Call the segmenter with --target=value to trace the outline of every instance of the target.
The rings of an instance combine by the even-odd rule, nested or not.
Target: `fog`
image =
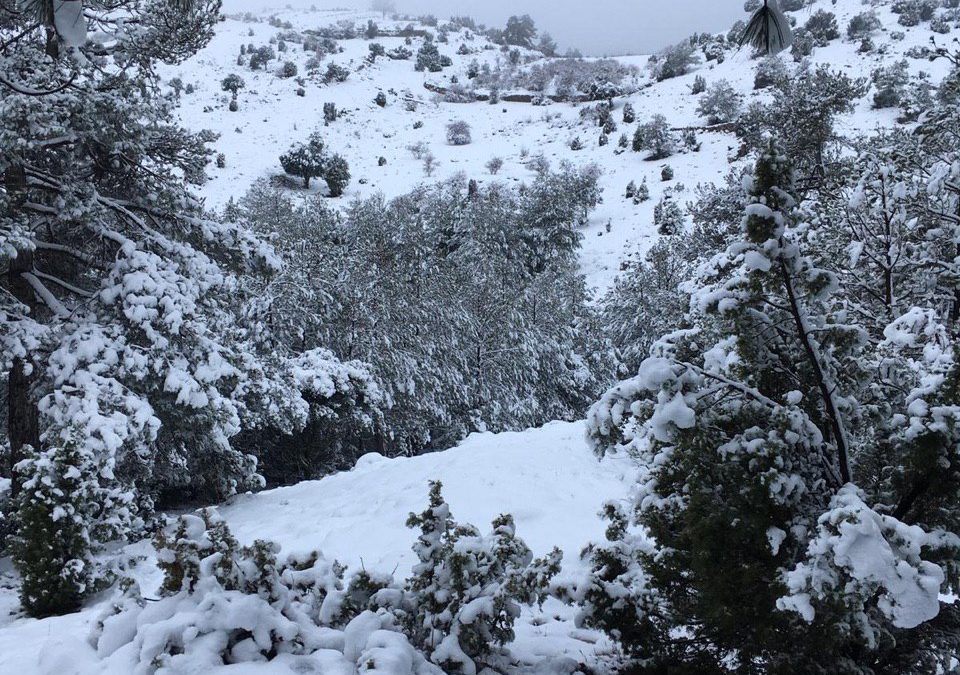
[[[468,15],[491,26],[502,26],[510,15],[529,13],[541,31],[549,32],[564,50],[569,47],[579,48],[586,55],[614,55],[628,53],[649,53],[695,32],[704,31],[718,32],[727,30],[735,20],[744,16],[742,0],[395,0],[398,11],[410,14],[432,13],[442,18],[460,14]],[[342,7],[368,8],[370,0],[224,0],[225,11],[233,11],[268,8],[316,6],[323,9]]]

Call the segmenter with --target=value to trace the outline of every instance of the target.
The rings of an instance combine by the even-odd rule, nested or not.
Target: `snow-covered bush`
[[[673,198],[672,194],[668,192],[664,196],[654,207],[654,223],[657,227],[658,233],[662,235],[673,235],[681,233],[684,228],[685,217],[682,209]]]
[[[441,55],[434,41],[426,40],[418,51],[415,66],[415,71],[439,72],[445,67],[450,65],[450,58]]]
[[[622,115],[622,121],[626,124],[633,124],[636,119],[634,108],[631,103],[628,102],[624,104]]]
[[[874,11],[866,11],[852,17],[847,28],[847,34],[850,39],[855,40],[869,37],[874,32],[880,30],[881,24],[879,19]]]
[[[278,77],[286,79],[294,77],[298,74],[298,69],[295,63],[291,61],[285,61],[277,72]]]
[[[888,66],[879,67],[872,72],[871,77],[875,90],[873,98],[873,107],[880,108],[897,107],[906,93],[906,88],[910,81],[909,66],[907,60],[903,59]]]
[[[245,87],[245,83],[242,77],[236,74],[230,74],[221,81],[221,90],[230,92],[235,98],[239,90]]]
[[[503,166],[504,162],[502,158],[494,156],[485,165],[485,167],[491,175],[497,175]]]
[[[403,620],[410,639],[447,673],[474,675],[479,672],[495,646],[501,646],[514,639],[513,625],[520,612],[520,605],[540,603],[545,599],[550,581],[559,571],[562,554],[557,548],[544,558],[534,560],[530,549],[516,535],[513,518],[506,514],[493,520],[491,533],[483,537],[473,525],[456,523],[441,493],[441,484],[435,481],[430,484],[429,507],[420,514],[411,514],[406,525],[421,530],[414,548],[419,560],[405,586],[405,600],[412,608]]]
[[[807,34],[813,38],[817,46],[826,46],[830,41],[839,39],[840,35],[839,29],[835,15],[831,12],[823,10],[817,10],[810,17],[804,25]]]
[[[347,161],[340,154],[333,154],[326,159],[322,176],[328,188],[329,197],[341,197],[349,182],[351,177]]]
[[[727,80],[716,80],[698,100],[697,113],[707,119],[708,124],[712,125],[734,121],[739,114],[741,107],[742,97]]]
[[[207,510],[198,515],[183,515],[175,526],[157,536],[157,554],[165,573],[163,598],[150,604],[144,602],[135,584],[130,583],[96,623],[91,640],[106,668],[141,675],[167,670],[206,670],[229,664],[273,662],[285,666],[308,662],[327,672],[387,672],[393,675],[442,675],[403,636],[393,615],[383,609],[373,611],[375,596],[383,591],[390,599],[400,594],[389,577],[379,578],[365,573],[357,574],[344,589],[344,568],[316,553],[278,558],[277,546],[260,540],[248,547],[240,547],[218,515]]]
[[[667,120],[662,114],[656,114],[648,122],[638,125],[633,137],[632,146],[633,150],[637,152],[645,150],[649,151],[648,159],[654,160],[664,158],[673,154],[676,149],[676,140]]]
[[[313,133],[305,143],[295,144],[279,158],[281,165],[286,173],[303,179],[305,188],[309,188],[311,179],[322,176],[324,171],[326,156],[324,143],[322,137],[317,133]]]
[[[693,82],[690,86],[691,95],[695,95],[703,93],[706,89],[707,85],[706,80],[702,75],[695,75]]]
[[[335,82],[340,83],[345,82],[348,78],[350,74],[350,70],[334,62],[330,62],[328,65],[323,77],[323,81],[326,83],[331,83]]]
[[[755,71],[754,84],[754,89],[763,89],[777,84],[789,76],[789,70],[783,60],[777,56],[773,56],[760,60],[757,64]]]
[[[656,80],[661,81],[686,74],[692,66],[696,65],[700,60],[695,47],[690,41],[684,41],[665,49],[657,55],[651,64],[651,71]]]
[[[459,146],[470,144],[472,140],[470,124],[463,120],[455,120],[447,125],[446,130],[446,138],[448,143],[452,145]]]
[[[40,617],[77,611],[82,600],[97,585],[99,573],[93,556],[100,542],[112,541],[141,526],[132,493],[125,491],[119,482],[101,480],[101,474],[110,472],[104,457],[91,451],[76,429],[41,452],[33,451],[16,466],[22,480],[16,506],[16,521],[19,533],[11,543],[12,558],[21,576],[20,595],[22,607],[32,616]]]

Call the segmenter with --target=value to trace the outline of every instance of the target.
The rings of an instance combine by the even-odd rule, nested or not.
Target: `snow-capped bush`
[[[870,10],[856,15],[850,19],[847,29],[847,34],[849,38],[853,40],[867,38],[874,32],[880,30],[881,24],[879,19],[874,11]]]
[[[406,524],[421,531],[414,548],[419,560],[405,586],[405,600],[414,607],[404,621],[411,640],[448,673],[477,674],[494,647],[513,641],[513,625],[520,612],[520,605],[539,603],[545,598],[550,581],[560,568],[561,552],[556,548],[547,557],[535,560],[526,544],[516,536],[512,516],[502,515],[493,520],[491,534],[482,536],[474,526],[455,522],[448,505],[442,498],[440,482],[431,482],[429,507],[420,514],[411,514]]]
[[[873,107],[878,108],[897,107],[906,93],[906,88],[910,81],[909,68],[908,62],[904,59],[887,66],[879,67],[872,72],[871,77],[875,90],[873,98]]]
[[[346,81],[350,74],[350,70],[334,62],[328,63],[328,65],[323,77],[324,82],[329,83],[336,82],[341,83]]]
[[[657,227],[658,233],[662,235],[674,235],[682,232],[684,228],[685,217],[682,209],[674,200],[672,194],[668,192],[654,207],[654,223]]]
[[[648,159],[654,160],[664,158],[673,154],[676,149],[676,140],[664,115],[656,114],[648,122],[639,125],[635,131],[633,138],[632,147],[635,152],[646,150],[650,152]]]
[[[504,163],[503,159],[499,157],[492,157],[485,165],[485,167],[491,175],[497,175],[502,167]]]
[[[393,615],[382,609],[373,612],[374,597],[393,587],[391,580],[360,573],[344,588],[344,568],[316,553],[278,559],[276,546],[262,540],[241,548],[215,512],[205,511],[198,515],[183,515],[175,526],[157,535],[157,556],[165,573],[164,596],[158,602],[144,603],[135,584],[125,583],[125,590],[97,621],[91,641],[108,669],[144,675],[163,669],[207,669],[229,664],[274,662],[282,665],[302,662],[321,663],[321,668],[344,672],[388,672],[392,675],[442,675],[439,669],[431,665],[404,638]],[[400,593],[398,588],[386,595],[386,601]]]
[[[760,60],[757,64],[755,71],[754,84],[754,89],[763,89],[775,85],[789,76],[789,70],[783,60],[777,56],[773,56]]]
[[[471,135],[471,129],[469,124],[462,120],[456,120],[447,125],[446,130],[446,138],[448,143],[452,145],[459,146],[470,144],[472,140]]]
[[[823,10],[817,10],[810,17],[804,25],[807,34],[813,38],[818,46],[824,46],[833,40],[839,39],[840,35],[839,29],[835,15],[831,12]]]
[[[652,74],[656,80],[661,81],[686,74],[692,66],[696,65],[700,60],[694,45],[688,41],[683,41],[664,50],[656,55],[650,66]]]
[[[712,125],[734,121],[739,114],[741,109],[742,97],[727,80],[718,80],[711,85],[698,101],[697,113],[707,119],[708,124]]]
[[[80,430],[76,429],[53,446],[39,452],[33,451],[16,466],[21,482],[21,489],[17,499],[16,520],[19,534],[10,542],[13,560],[21,576],[20,595],[22,607],[32,616],[40,617],[76,611],[84,597],[102,580],[93,556],[99,548],[99,543],[112,541],[142,526],[132,494],[117,481],[102,480],[101,476],[111,472],[103,456],[93,452],[83,441]]]
[[[432,41],[426,40],[418,51],[415,66],[416,71],[438,72],[452,63],[449,57],[441,55],[435,43]]]

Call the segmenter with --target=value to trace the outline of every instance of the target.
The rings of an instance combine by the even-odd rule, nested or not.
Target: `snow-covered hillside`
[[[753,87],[755,64],[747,50],[729,53],[723,63],[703,61],[686,75],[656,83],[645,68],[648,56],[617,57],[618,61],[641,68],[636,93],[615,98],[614,120],[620,125],[606,146],[599,146],[600,129],[579,117],[585,104],[553,103],[546,106],[506,102],[445,103],[424,85],[448,88],[454,81],[467,82],[468,64],[507,64],[507,55],[480,34],[466,40],[455,32],[438,48],[453,64],[439,73],[416,72],[413,65],[421,38],[412,39],[410,60],[377,59],[372,65],[365,61],[372,41],[389,50],[405,45],[402,37],[358,38],[338,41],[344,52],[327,56],[320,66],[320,75],[331,61],[353,70],[345,82],[326,84],[306,69],[311,54],[292,42],[264,71],[236,65],[241,45],[265,45],[283,31],[260,17],[257,23],[235,15],[222,22],[212,43],[193,58],[168,72],[196,90],[181,97],[181,116],[188,128],[211,130],[221,135],[213,146],[225,155],[226,168],[209,167],[211,181],[202,188],[210,206],[219,207],[239,196],[255,179],[283,173],[277,157],[293,143],[320,129],[328,146],[348,159],[353,179],[340,203],[379,191],[389,198],[407,192],[418,183],[439,180],[461,172],[479,181],[518,181],[531,178],[527,157],[541,152],[552,162],[597,163],[603,171],[604,202],[594,211],[587,226],[580,258],[590,286],[608,288],[626,256],[649,247],[656,238],[652,209],[668,187],[680,203],[693,199],[696,185],[720,181],[736,158],[738,141],[730,130],[698,132],[701,151],[677,154],[663,161],[644,161],[645,153],[617,150],[619,133],[632,134],[633,125],[621,124],[621,107],[630,102],[640,123],[660,113],[676,128],[705,126],[706,121],[697,114],[698,95],[691,94],[692,80],[701,75],[710,83],[725,78],[744,96],[744,103],[770,95]],[[825,63],[852,76],[869,78],[872,69],[901,60],[909,49],[929,43],[928,26],[902,27],[887,5],[875,8],[883,29],[873,37],[878,49],[868,55],[859,53],[860,40],[837,39],[813,51],[811,64]],[[321,9],[316,11],[285,9],[274,15],[300,32],[345,20],[361,25],[372,19],[384,30],[403,28],[408,22],[384,21],[379,14]],[[896,124],[894,110],[872,110],[869,95],[858,102],[856,111],[838,122],[838,130],[846,134]],[[834,12],[842,34],[851,17],[868,9],[858,0],[841,0],[835,4],[818,2],[792,14],[801,25],[820,8]],[[472,144],[459,146],[446,143],[445,125],[460,118],[472,125]],[[228,110],[229,96],[220,89],[221,79],[234,72],[246,79],[235,113]],[[428,178],[408,147],[423,142],[437,158],[436,172]],[[627,183],[647,180],[652,199],[637,205],[623,197]],[[274,73],[286,59],[295,63],[305,80],[301,97],[296,79],[279,78]],[[910,59],[911,72],[927,71],[937,83],[949,65]],[[322,106],[330,101],[347,114],[325,128]],[[490,176],[483,165],[494,156],[505,160],[497,176]],[[675,169],[675,180],[664,184],[659,176],[664,163]],[[373,102],[378,92],[385,92],[388,104],[381,108]],[[575,152],[568,146],[577,137],[585,147]],[[468,44],[469,54],[458,54],[460,44]],[[889,39],[894,32],[903,32],[903,39]],[[798,66],[782,55],[792,69]],[[388,162],[378,167],[380,156]]]
[[[542,428],[518,433],[474,434],[457,447],[444,452],[410,458],[387,459],[375,454],[362,457],[354,470],[285,488],[239,496],[219,510],[243,545],[262,538],[278,542],[285,554],[318,550],[352,568],[406,575],[415,560],[411,548],[417,533],[404,525],[408,514],[425,508],[429,480],[441,480],[456,518],[483,528],[502,511],[514,515],[518,532],[538,556],[556,545],[563,549],[565,575],[577,574],[579,550],[588,542],[602,537],[604,524],[596,515],[604,501],[616,495],[626,495],[634,474],[628,457],[598,460],[585,445],[583,423],[552,423]],[[127,675],[119,670],[105,670],[86,641],[105,599],[77,614],[41,620],[15,618],[16,592],[10,588],[0,591],[0,672],[22,675],[66,675],[105,672],[111,675]],[[579,661],[610,646],[598,633],[570,630],[574,610],[550,599],[541,610],[527,611],[518,624],[518,640],[511,651],[520,664],[534,665],[549,657],[570,656]],[[144,589],[155,589],[162,578],[147,542],[128,547],[128,553],[145,557],[132,572]],[[226,667],[223,673],[238,673],[237,667]]]

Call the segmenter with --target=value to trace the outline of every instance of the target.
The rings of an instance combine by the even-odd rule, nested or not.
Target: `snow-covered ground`
[[[285,488],[239,496],[219,510],[241,543],[248,544],[257,539],[270,539],[280,544],[284,553],[317,550],[351,567],[395,573],[397,579],[407,575],[415,558],[410,548],[417,532],[404,526],[408,513],[425,508],[429,480],[440,479],[455,518],[485,529],[496,515],[505,511],[515,516],[518,533],[538,556],[558,545],[564,552],[564,575],[577,574],[579,552],[587,542],[602,538],[604,524],[596,515],[605,500],[626,495],[634,473],[628,458],[597,459],[586,446],[583,424],[555,422],[539,429],[504,434],[474,434],[458,446],[444,452],[410,458],[387,459],[376,455],[363,456],[354,470]],[[38,621],[14,616],[18,601],[13,587],[0,590],[0,673],[22,675],[69,675],[104,672],[86,638],[107,597],[99,599],[82,612]],[[612,648],[608,642],[595,632],[571,630],[574,610],[550,599],[541,610],[526,610],[517,627],[518,639],[510,649],[520,665],[534,666],[548,657],[567,655],[581,662]],[[149,596],[162,580],[149,546],[144,543],[128,546],[128,552],[145,556],[133,573]]]

